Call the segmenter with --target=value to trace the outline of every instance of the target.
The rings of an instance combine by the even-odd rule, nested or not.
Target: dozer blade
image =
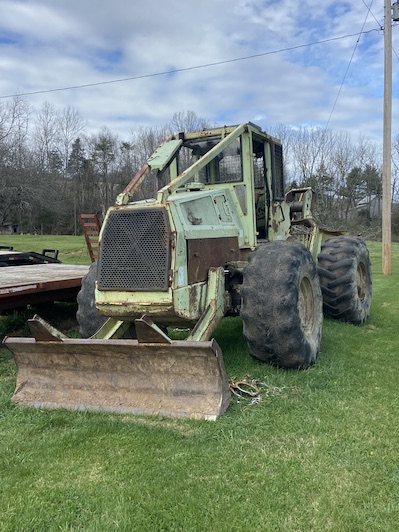
[[[161,415],[171,417],[185,417],[214,420],[229,407],[230,391],[220,348],[215,340],[199,342],[193,341],[171,341],[167,343],[141,343],[137,340],[108,340],[92,339],[84,340],[53,336],[43,338],[41,333],[38,339],[7,337],[4,341],[7,348],[12,352],[17,365],[17,384],[12,400],[15,404],[45,408],[62,408],[80,410],[92,410],[150,415]]]

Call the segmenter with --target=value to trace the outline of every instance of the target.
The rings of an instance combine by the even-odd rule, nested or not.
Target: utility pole
[[[391,148],[392,110],[392,40],[391,9],[390,0],[385,0],[384,47],[384,94],[383,117],[383,184],[382,213],[382,269],[384,274],[391,275]]]

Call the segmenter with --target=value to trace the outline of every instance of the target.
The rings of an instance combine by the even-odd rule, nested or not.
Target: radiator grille
[[[168,276],[170,265],[170,254],[169,250],[170,232],[165,209],[144,209],[127,212],[120,212],[116,211],[110,214],[103,230],[99,262],[98,286],[100,290],[143,291],[166,291],[168,287]]]

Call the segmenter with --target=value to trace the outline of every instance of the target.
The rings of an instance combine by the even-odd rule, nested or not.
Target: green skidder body
[[[360,239],[320,229],[311,214],[312,192],[308,187],[285,192],[282,143],[251,123],[241,125],[177,134],[165,140],[143,166],[109,210],[101,228],[99,257],[84,280],[78,299],[78,319],[84,340],[67,340],[38,318],[31,325],[36,339],[27,344],[23,339],[6,339],[19,367],[15,402],[46,407],[78,408],[214,419],[228,407],[230,392],[222,354],[212,335],[222,317],[228,314],[241,316],[249,353],[252,357],[280,367],[305,368],[314,363],[319,350],[322,331],[323,311],[330,316],[362,324],[369,315],[371,299],[371,269],[367,248]],[[169,333],[175,327],[188,328],[188,337],[183,341],[170,340]]]

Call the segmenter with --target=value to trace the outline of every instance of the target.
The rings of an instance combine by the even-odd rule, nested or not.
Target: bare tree
[[[17,95],[9,100],[0,101],[0,144],[3,144],[18,135],[18,132],[22,125],[26,126],[29,113],[29,107],[25,98],[21,95]]]
[[[131,144],[134,146],[135,160],[137,164],[137,169],[140,168],[143,164],[155,150],[159,146],[161,142],[171,134],[170,129],[165,126],[151,127],[146,127],[140,126],[137,130],[132,132]]]
[[[286,182],[289,188],[295,180],[295,173],[293,167],[293,145],[295,138],[295,133],[294,129],[290,126],[281,123],[270,127],[266,130],[269,134],[281,141],[283,149],[283,170]]]
[[[0,103],[0,218],[0,226],[9,221],[16,221],[18,212],[26,192],[25,185],[26,165],[29,158],[27,155],[27,135],[29,119],[29,107],[25,99],[21,96],[15,96],[14,98]]]
[[[118,164],[120,140],[117,135],[114,135],[108,128],[103,127],[100,133],[89,138],[89,142],[90,158],[93,164],[93,170],[96,177],[99,196],[101,201],[101,207],[102,215],[105,216],[107,209],[114,201],[117,189],[122,188],[118,181]]]
[[[310,180],[316,174],[319,167],[325,166],[331,153],[331,148],[333,139],[332,130],[314,126],[310,127],[301,127],[294,133],[292,144],[293,164],[295,172],[301,182],[305,182]]]
[[[61,158],[59,148],[60,136],[58,114],[54,106],[48,102],[44,102],[39,112],[36,117],[33,134],[33,139],[34,149],[40,163],[45,169],[50,170],[61,169]]]
[[[63,176],[65,175],[73,143],[76,139],[84,130],[86,126],[86,122],[78,110],[78,109],[68,106],[57,113],[58,119],[58,134],[60,142],[59,150],[61,151]]]
[[[333,142],[328,164],[330,171],[334,178],[334,190],[336,207],[333,214],[341,218],[347,219],[350,208],[353,207],[353,197],[352,190],[348,183],[348,177],[356,162],[355,150],[349,134],[345,132],[333,132]]]
[[[198,116],[194,111],[190,110],[175,112],[173,116],[167,127],[172,133],[187,132],[193,132],[208,129],[212,127],[211,123],[207,120]]]

